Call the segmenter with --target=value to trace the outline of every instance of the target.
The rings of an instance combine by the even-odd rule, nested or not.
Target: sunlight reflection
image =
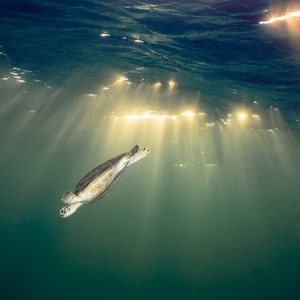
[[[180,115],[188,118],[192,118],[197,114],[195,112],[191,111],[185,111],[181,113],[180,114]]]
[[[129,79],[128,78],[124,76],[120,76],[114,83],[115,84],[130,83]]]
[[[299,38],[300,18],[300,14],[299,5],[286,4],[286,13],[282,13],[282,7],[277,7],[275,4],[270,7],[271,16],[269,20],[258,22],[262,25],[273,26],[270,28],[278,30],[278,34],[283,34],[288,36],[290,40],[291,45],[295,51],[299,51],[300,47]],[[287,33],[283,32],[287,30]]]
[[[258,23],[260,24],[270,24],[275,22],[282,21],[291,20],[293,18],[300,17],[300,11],[294,11],[290,12],[285,14],[286,15],[275,17],[273,17],[266,21],[262,21]]]
[[[239,114],[238,112],[238,119],[241,121],[245,121],[247,119],[248,115],[244,112],[240,112]]]
[[[117,116],[113,117],[117,120],[122,119],[133,121],[142,120],[157,120],[161,121],[167,119],[176,120],[178,116],[174,115],[164,114],[165,113],[158,114],[153,112],[149,112],[151,111],[140,114],[130,114],[122,116]]]
[[[110,37],[110,34],[106,32],[104,32],[99,35],[102,37]]]
[[[171,80],[168,82],[169,87],[171,90],[175,87],[176,83],[175,81]]]
[[[198,116],[199,118],[199,122],[203,119],[204,113],[200,112],[197,113],[192,111],[187,111],[179,112],[171,114],[163,112],[147,111],[136,114],[138,113],[132,114],[128,114],[124,113],[124,112],[119,115],[114,115],[113,118],[117,120],[127,120],[131,121],[146,120],[159,120],[157,121],[170,120],[176,121],[183,120],[191,120],[196,117]]]

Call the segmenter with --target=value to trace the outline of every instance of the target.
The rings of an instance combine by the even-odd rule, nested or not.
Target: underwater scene
[[[3,0],[0,4],[0,277],[2,299],[273,299],[299,299],[300,249],[300,6],[299,1],[237,0],[154,0],[150,1],[90,0],[25,0],[19,1]],[[62,210],[66,205],[77,206],[71,215],[64,215],[68,210]],[[105,197],[99,198],[100,185]]]

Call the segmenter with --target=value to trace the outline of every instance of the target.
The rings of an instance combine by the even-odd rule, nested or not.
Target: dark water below
[[[0,278],[2,299],[297,299],[299,295],[300,245],[300,177],[299,134],[300,104],[299,17],[266,25],[259,22],[300,9],[297,2],[281,1],[151,1],[87,1],[2,1],[0,5],[0,200]],[[79,179],[100,162],[131,149],[134,144],[151,148],[149,156],[129,168],[109,196],[94,204],[80,208],[75,214],[63,220],[59,215],[61,194],[75,186]]]

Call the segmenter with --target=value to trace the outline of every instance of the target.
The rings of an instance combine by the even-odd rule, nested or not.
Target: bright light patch
[[[121,82],[129,81],[127,80],[129,79],[123,76],[121,77],[116,81]]]
[[[108,33],[104,32],[99,35],[102,37],[108,37],[111,35]]]
[[[195,116],[196,114],[194,112],[190,111],[185,111],[181,113],[181,116],[188,117],[186,118],[191,118]]]
[[[167,119],[176,120],[177,118],[177,116],[176,115],[172,115],[160,113],[144,112],[146,113],[138,114],[132,114],[126,115],[122,117],[118,116],[115,117],[115,119],[123,119],[131,121],[146,120],[155,120],[162,121]]]
[[[282,16],[274,17],[273,17],[266,21],[262,21],[258,23],[260,24],[269,24],[280,21],[285,21],[291,19],[291,18],[300,17],[300,11],[292,11],[294,12],[290,12]]]
[[[126,83],[130,83],[129,79],[127,77],[123,76],[120,77],[114,82],[118,84]]]
[[[260,116],[256,114],[252,114],[252,117],[257,120],[260,120]]]
[[[240,112],[239,114],[238,112],[238,119],[241,121],[243,121],[247,119],[248,115],[244,112]]]
[[[92,98],[94,98],[96,97],[96,94],[90,93],[85,95]]]
[[[114,118],[118,120],[122,119],[125,120],[133,121],[144,120],[157,120],[161,121],[168,120],[189,119],[192,119],[198,115],[202,116],[202,113],[198,113],[191,111],[186,111],[180,112],[176,114],[162,113],[154,111],[145,111],[147,112],[133,114],[129,114],[121,116],[115,116]]]

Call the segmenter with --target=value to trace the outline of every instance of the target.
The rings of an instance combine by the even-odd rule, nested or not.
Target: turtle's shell
[[[96,167],[89,172],[80,180],[76,186],[75,190],[75,194],[77,195],[84,189],[94,180],[99,176],[105,172],[107,170],[116,164],[121,159],[126,155],[129,153],[127,152],[122,154],[121,154],[111,159],[110,159]]]

